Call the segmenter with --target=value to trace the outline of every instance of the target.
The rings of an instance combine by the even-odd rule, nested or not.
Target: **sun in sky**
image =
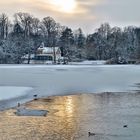
[[[61,11],[59,12],[72,13],[75,11],[76,7],[76,1],[74,0],[50,0],[50,2],[55,9],[56,10]]]

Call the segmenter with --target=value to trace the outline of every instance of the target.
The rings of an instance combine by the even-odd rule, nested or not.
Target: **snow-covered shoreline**
[[[43,64],[0,64],[0,69],[14,69],[18,68],[16,69],[31,68],[55,68],[53,69],[58,68],[66,68],[64,69],[73,68],[87,68],[100,67],[104,67],[102,68],[109,67],[123,67],[121,68],[126,67],[140,67],[140,65],[136,64],[127,64],[123,65],[119,64],[121,65],[115,64],[112,65],[108,64],[103,65],[105,64],[79,64],[71,63],[73,64],[65,65],[61,65],[45,64],[41,65]]]

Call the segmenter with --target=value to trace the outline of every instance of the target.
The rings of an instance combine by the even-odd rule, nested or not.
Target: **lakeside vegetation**
[[[71,61],[94,60],[110,60],[110,63],[118,63],[119,60],[126,62],[130,60],[135,60],[139,61],[140,57],[140,27],[131,26],[123,28],[117,27],[112,27],[107,23],[102,24],[98,29],[96,29],[94,33],[86,35],[83,32],[81,28],[74,30],[66,26],[61,25],[61,24],[56,22],[52,17],[47,16],[40,20],[32,15],[28,13],[15,13],[12,22],[6,14],[0,14],[0,64],[10,64],[8,63],[16,64],[20,64],[23,62],[22,58],[25,54],[29,56],[29,63],[31,54],[35,54],[37,49],[43,41],[46,47],[60,47],[62,54],[62,56],[66,57]]]

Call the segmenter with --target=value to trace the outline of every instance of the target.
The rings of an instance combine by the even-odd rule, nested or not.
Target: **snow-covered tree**
[[[8,17],[7,15],[3,13],[3,14],[0,15],[0,38],[2,39],[6,39],[8,35],[8,28],[9,24]]]
[[[61,37],[60,38],[61,43],[62,47],[61,45],[62,54],[63,56],[68,58],[70,61],[73,54],[73,48],[72,48],[74,44],[74,38],[72,30],[70,28],[66,28],[62,33]]]
[[[75,48],[75,57],[80,60],[81,58],[81,60],[86,58],[85,50],[86,42],[86,38],[81,28],[80,28],[74,32],[74,42],[75,46],[74,44]]]

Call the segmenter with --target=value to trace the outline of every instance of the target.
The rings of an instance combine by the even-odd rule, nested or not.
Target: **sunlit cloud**
[[[135,1],[129,0],[0,0],[0,13],[5,13],[12,17],[14,13],[21,12],[27,12],[41,19],[44,17],[49,16],[53,17],[54,19],[64,25],[66,25],[75,28],[80,28],[77,26],[81,26],[87,32],[94,31],[91,29],[98,27],[101,23],[105,22],[116,23],[121,26],[122,25],[131,24],[137,24],[137,26],[140,22],[139,20],[140,18],[139,14],[139,9],[140,1],[138,0],[133,0]]]
[[[93,6],[97,4],[100,0],[96,1],[98,0],[85,0],[87,1],[81,0],[9,0],[0,0],[0,10],[1,8],[4,9],[5,7],[6,11],[9,7],[10,8],[9,12],[13,9],[12,11],[23,9],[24,10],[28,10],[30,7],[30,11],[35,10],[32,8],[36,8],[36,10],[41,10],[42,8],[43,12],[45,8],[47,13],[48,11],[55,12],[59,12],[65,14],[73,13],[71,14],[87,13],[89,11],[88,6]]]
[[[73,13],[75,11],[77,4],[76,6],[76,1],[74,0],[66,0],[68,1],[64,0],[51,0],[50,3],[51,4],[53,8],[51,9],[57,9],[62,12],[69,13]]]
[[[51,16],[57,21],[64,25],[70,26],[70,27],[75,29],[80,27],[85,29],[87,31],[90,26],[89,26],[89,22],[90,23],[94,23],[95,22],[97,18],[93,10],[94,8],[101,0],[4,0],[0,0],[0,10],[1,14],[3,12],[7,13],[10,17],[12,17],[14,13],[21,12],[26,12],[30,13],[35,16],[41,19],[44,17],[49,16]],[[92,28],[93,24],[91,26]]]

